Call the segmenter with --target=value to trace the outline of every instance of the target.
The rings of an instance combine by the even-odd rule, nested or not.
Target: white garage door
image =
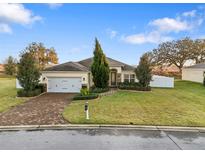
[[[55,78],[51,77],[53,78],[48,78],[48,92],[50,92],[65,93],[69,92],[73,93],[80,92],[81,86],[82,88],[81,78],[75,78],[71,77],[65,78],[57,78],[57,77]]]

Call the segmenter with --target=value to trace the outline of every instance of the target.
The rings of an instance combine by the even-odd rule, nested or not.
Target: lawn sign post
[[[89,113],[88,102],[85,103],[85,108],[86,120],[89,120]]]

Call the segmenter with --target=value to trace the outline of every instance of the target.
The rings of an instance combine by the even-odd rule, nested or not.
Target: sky
[[[53,47],[55,48],[59,58],[59,63],[70,61],[78,61],[92,56],[93,54],[95,37],[97,37],[106,56],[116,59],[131,65],[136,65],[139,61],[140,57],[142,54],[155,48],[162,42],[189,37],[194,39],[199,38],[205,38],[205,4],[0,4],[0,63],[3,63],[6,58],[10,55],[18,59],[19,58],[19,54],[29,43],[36,42],[41,42],[48,48]]]

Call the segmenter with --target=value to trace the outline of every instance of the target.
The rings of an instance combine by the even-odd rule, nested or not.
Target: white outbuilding
[[[205,74],[205,63],[199,63],[201,64],[196,64],[191,66],[185,67],[182,69],[182,80],[192,81],[194,82],[203,83],[204,78]]]

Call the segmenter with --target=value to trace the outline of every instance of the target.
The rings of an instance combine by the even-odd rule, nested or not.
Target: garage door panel
[[[48,92],[60,92],[64,93],[69,92],[80,92],[80,90],[82,86],[81,80],[80,76],[79,78],[71,78],[67,77],[69,78],[48,78]]]

